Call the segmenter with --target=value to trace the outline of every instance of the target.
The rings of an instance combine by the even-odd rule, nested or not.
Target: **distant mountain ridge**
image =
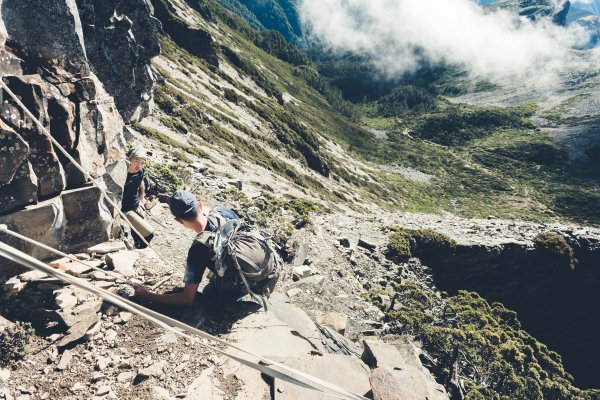
[[[305,44],[304,32],[299,17],[295,0],[218,0],[221,4],[241,17],[250,25],[258,29],[267,29],[279,31],[288,42],[301,46]]]

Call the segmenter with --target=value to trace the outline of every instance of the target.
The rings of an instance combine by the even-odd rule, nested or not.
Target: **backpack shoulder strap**
[[[214,210],[211,210],[207,216],[208,222],[207,221],[206,231],[210,231],[214,232],[220,229],[220,227],[224,225],[225,224],[227,220],[217,211],[213,209]]]

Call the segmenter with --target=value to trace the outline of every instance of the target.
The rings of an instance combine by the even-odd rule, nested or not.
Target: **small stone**
[[[26,388],[26,387],[21,386],[17,389],[23,394],[27,394],[31,395],[35,393],[36,390],[35,387],[31,386]]]
[[[129,371],[125,372],[123,372],[118,375],[117,377],[117,381],[120,383],[124,383],[129,382],[133,380],[135,374],[133,372]]]
[[[63,336],[64,335],[59,334],[58,332],[47,337],[47,340],[53,343],[54,342],[55,342]]]
[[[151,397],[152,399],[161,400],[170,400],[171,398],[169,391],[167,389],[157,386],[155,386],[151,388]]]
[[[114,241],[112,242],[107,242],[96,245],[87,249],[87,253],[105,254],[115,252],[122,250],[127,250],[126,244],[122,241]]]
[[[93,269],[91,267],[85,266],[80,263],[74,262],[69,263],[64,263],[59,265],[57,268],[68,274],[73,276],[80,277],[84,274],[89,272]],[[98,266],[102,263],[99,261],[93,266]],[[85,264],[92,263],[92,262],[89,261]]]
[[[206,172],[208,169],[208,167],[202,163],[200,162],[193,162],[195,163],[190,163],[189,166],[190,167],[202,173]]]
[[[57,369],[60,370],[65,370],[71,361],[73,357],[72,353],[68,350],[65,350],[62,355],[58,365],[57,364]]]
[[[102,322],[98,321],[87,330],[84,336],[85,339],[89,341],[93,339],[94,337],[100,333],[102,326]]]
[[[324,314],[317,317],[316,320],[319,325],[330,325],[339,333],[343,335],[346,329],[348,320],[348,316],[344,314],[336,312],[329,312],[331,313]]]
[[[53,346],[50,347],[49,352],[48,359],[48,363],[53,363],[57,360],[59,355],[57,347],[53,345]]]
[[[105,385],[106,386],[102,386],[97,389],[96,394],[98,396],[103,396],[108,394],[109,392],[110,394],[110,387]]]
[[[143,378],[145,378],[155,376],[159,376],[163,371],[163,370],[166,365],[166,361],[161,361],[159,362],[154,364],[146,368],[140,369],[137,374]]]
[[[293,288],[287,291],[287,293],[288,297],[293,298],[302,293],[302,290],[298,288]]]
[[[99,371],[101,371],[105,370],[108,366],[110,362],[111,361],[107,358],[102,356],[98,356],[96,362],[95,368]]]
[[[115,341],[118,335],[119,334],[115,331],[111,329],[111,330],[106,331],[104,337],[106,341],[106,342],[110,343]]]
[[[113,282],[117,280],[118,279],[113,276],[108,274],[100,271],[96,271],[91,274],[91,275],[95,280],[104,281]]]
[[[135,276],[135,271],[134,266],[139,257],[138,253],[134,251],[119,251],[115,253],[107,254],[105,257],[106,262],[109,266],[113,267],[114,271],[119,273],[124,276],[128,278]]]
[[[66,288],[55,291],[55,301],[57,306],[63,310],[72,308],[77,305],[77,297],[73,295],[73,293],[70,289]]]
[[[0,369],[0,381],[6,382],[7,381],[10,379],[11,374],[10,370],[6,369]]]
[[[106,377],[103,373],[99,372],[95,372],[92,377],[91,382],[94,383],[95,383],[106,378]]]
[[[85,389],[85,385],[79,382],[76,382],[70,389],[70,391],[74,393],[81,390]]]
[[[312,270],[309,266],[303,265],[295,267],[294,267],[292,271],[292,279],[295,281],[306,278],[310,276],[312,272]]]
[[[29,282],[43,279],[47,277],[48,275],[43,272],[35,270],[34,270],[21,274],[18,276],[19,280],[23,281],[24,282]]]
[[[131,319],[133,315],[132,313],[123,311],[124,312],[120,312],[119,315],[120,319],[125,323],[126,323]]]
[[[5,282],[3,286],[3,291],[9,295],[7,296],[12,296],[19,293],[20,292],[27,286],[27,283],[23,282],[17,277],[12,277]]]
[[[188,367],[188,363],[187,362],[183,362],[185,363],[179,364],[179,365],[175,367],[175,372],[178,373],[182,371]]]

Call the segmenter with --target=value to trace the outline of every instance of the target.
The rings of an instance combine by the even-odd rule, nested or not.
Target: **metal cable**
[[[9,235],[24,241],[28,243],[33,244],[42,248],[57,255],[67,258],[80,264],[97,271],[111,276],[115,278],[122,283],[126,283],[134,287],[138,286],[140,285],[119,275],[111,271],[107,271],[97,267],[90,265],[79,259],[71,255],[62,252],[44,244],[36,241],[25,236],[19,234],[13,231],[8,229],[7,225],[3,224],[0,224],[0,233],[5,233]]]
[[[155,252],[162,262],[168,265],[172,271],[176,270],[172,264],[166,261],[155,248],[151,245],[149,243],[131,223],[117,205],[111,200],[102,186],[90,175],[48,131],[39,120],[29,110],[13,92],[8,87],[3,77],[0,81],[1,86],[25,113],[51,141],[55,148],[56,148],[83,174],[85,178],[91,181],[100,191],[105,200],[117,211],[124,221],[125,223],[129,225],[130,229],[140,237],[144,244],[149,247]]]
[[[0,256],[29,268],[43,272],[49,275],[87,291],[115,305],[131,312],[167,330],[183,337],[194,343],[198,343],[220,354],[224,355],[274,378],[279,379],[309,389],[316,390],[334,398],[352,400],[367,400],[362,396],[351,392],[345,389],[303,372],[265,358],[250,352],[181,322],[146,308],[129,300],[120,297],[104,289],[99,288],[84,280],[55,269],[5,243],[0,242]],[[246,355],[257,358],[262,364],[242,358],[229,352],[201,342],[194,336],[190,336],[190,333],[242,352]],[[275,366],[282,369],[288,373],[282,372],[271,367]],[[2,230],[9,230],[3,226]],[[300,377],[296,378],[290,374]]]

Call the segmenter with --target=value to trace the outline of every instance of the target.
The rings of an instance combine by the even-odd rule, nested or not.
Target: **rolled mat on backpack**
[[[154,230],[152,226],[135,210],[125,212],[125,215],[134,228],[145,238],[149,237],[153,234]]]

